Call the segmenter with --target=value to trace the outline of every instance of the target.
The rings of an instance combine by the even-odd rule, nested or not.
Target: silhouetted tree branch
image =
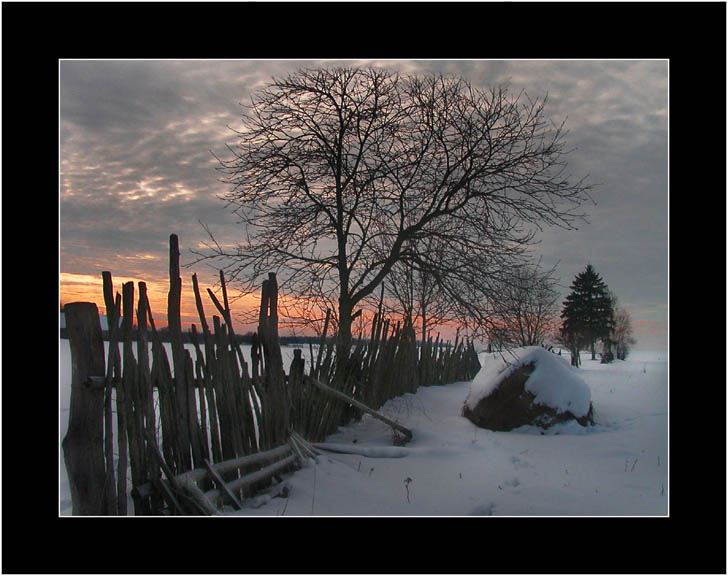
[[[216,260],[230,279],[239,281],[244,291],[255,292],[261,276],[275,271],[283,296],[335,301],[338,314],[339,352],[350,349],[353,314],[401,262],[425,274],[452,304],[456,315],[466,315],[483,326],[489,317],[485,299],[494,297],[501,278],[533,238],[534,228],[550,225],[572,228],[590,188],[583,179],[572,184],[566,171],[563,125],[555,125],[544,116],[545,101],[510,95],[505,88],[481,90],[460,79],[441,76],[407,77],[379,69],[339,68],[301,71],[276,80],[254,94],[244,112],[236,146],[228,146],[229,158],[219,158],[219,168],[230,189],[224,198],[242,223],[243,237],[235,246],[221,246],[212,238],[199,253],[202,258]],[[421,248],[431,240],[443,249],[433,254]]]

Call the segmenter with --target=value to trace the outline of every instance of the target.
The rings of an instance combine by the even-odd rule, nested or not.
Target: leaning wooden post
[[[214,349],[214,342],[209,329],[200,295],[196,273],[192,275],[193,289],[197,308],[201,324],[205,349],[205,367],[204,371],[205,383],[205,391],[209,408],[210,420],[210,430],[213,458],[215,462],[223,461],[220,436],[220,431],[218,423],[218,412],[214,394],[213,375],[215,372],[216,361]]]
[[[366,405],[351,397],[323,383],[316,379],[305,375],[304,380],[308,381],[320,389],[344,402],[348,403],[378,419],[386,423],[396,431],[402,434],[405,442],[412,440],[412,432],[408,429]]]
[[[68,303],[65,308],[66,323],[71,351],[72,369],[70,410],[68,431],[62,442],[63,453],[71,490],[73,515],[103,515],[107,513],[106,501],[104,447],[104,387],[90,385],[91,376],[105,378],[104,348],[97,305],[88,302]]]

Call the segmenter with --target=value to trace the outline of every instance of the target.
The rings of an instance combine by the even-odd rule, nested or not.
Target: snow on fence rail
[[[201,331],[193,324],[190,333],[196,359],[183,346],[180,316],[181,285],[178,238],[170,235],[170,286],[167,311],[172,353],[171,363],[154,322],[144,282],[138,282],[137,326],[134,332],[134,282],[125,283],[115,296],[110,272],[103,272],[103,293],[110,328],[108,355],[106,363],[97,306],[91,303],[66,304],[66,321],[72,356],[72,389],[68,431],[62,445],[70,483],[74,515],[128,515],[126,494],[131,493],[134,515],[185,514],[209,514],[226,499],[233,504],[270,484],[274,475],[294,467],[314,452],[309,442],[320,442],[343,425],[367,412],[393,426],[395,444],[411,439],[411,431],[375,412],[386,401],[421,386],[473,379],[480,366],[472,344],[456,340],[453,346],[429,339],[418,349],[411,323],[393,325],[379,313],[375,315],[369,342],[357,341],[344,374],[337,374],[340,364],[334,361],[334,338],[327,338],[329,313],[315,362],[310,342],[312,363],[307,374],[298,349],[286,375],[278,339],[277,282],[273,273],[263,282],[258,331],[253,337],[250,367],[244,358],[232,326],[224,276],[220,271],[222,302],[208,288],[208,295],[221,316],[213,316],[212,331],[207,320],[196,275],[191,275]],[[131,472],[131,490],[127,485],[127,470]]]

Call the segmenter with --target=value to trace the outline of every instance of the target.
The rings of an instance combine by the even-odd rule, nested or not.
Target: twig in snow
[[[407,494],[407,500],[408,504],[410,502],[409,491],[409,485],[412,481],[413,480],[409,477],[407,477],[404,481],[405,486]]]
[[[633,463],[630,471],[632,472],[634,470],[636,463],[638,460],[639,459],[635,459],[635,461]]]

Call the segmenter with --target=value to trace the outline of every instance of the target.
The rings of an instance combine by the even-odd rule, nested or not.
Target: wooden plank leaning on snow
[[[303,376],[306,380],[326,392],[343,401],[348,403],[378,419],[386,423],[396,431],[404,435],[405,438],[404,443],[412,439],[412,433],[409,429],[386,417],[353,398],[339,391],[332,388],[316,379],[309,376]]]
[[[313,446],[318,449],[330,452],[346,454],[352,454],[372,458],[400,458],[408,456],[410,452],[408,448],[396,446],[362,446],[350,444],[326,443],[314,443]]]

